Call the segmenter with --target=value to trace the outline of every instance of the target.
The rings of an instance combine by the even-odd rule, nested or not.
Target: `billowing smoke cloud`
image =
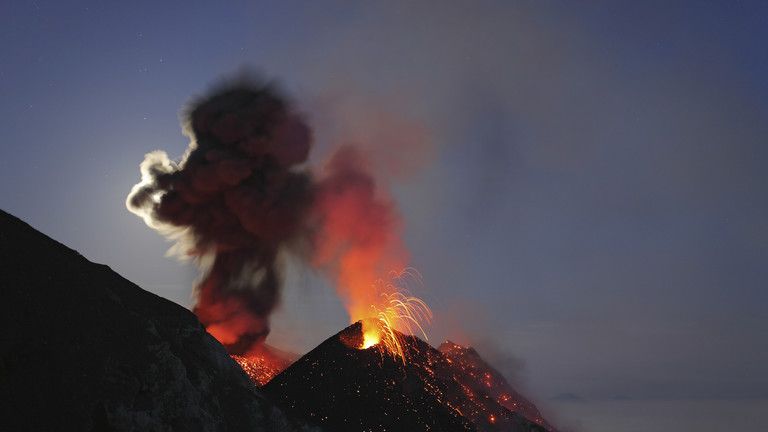
[[[351,146],[341,146],[334,152],[315,179],[302,165],[308,158],[312,134],[301,117],[273,86],[250,80],[227,84],[194,104],[186,115],[186,132],[192,140],[186,153],[178,164],[162,151],[149,152],[141,166],[142,181],[132,189],[127,199],[127,208],[143,218],[148,225],[175,242],[172,252],[180,258],[192,258],[199,264],[202,275],[197,285],[194,311],[210,333],[234,353],[243,353],[255,347],[269,332],[268,317],[280,300],[279,256],[286,252],[294,252],[310,265],[322,270],[334,280],[353,320],[366,317],[377,298],[376,281],[387,277],[389,271],[404,267],[407,254],[400,238],[399,217],[393,203],[377,186],[363,152]]]
[[[194,104],[186,115],[186,132],[192,140],[180,163],[174,163],[163,150],[149,153],[141,165],[142,181],[133,188],[127,199],[127,207],[142,218],[152,227],[177,242],[172,250],[179,256],[194,258],[200,265],[202,275],[197,287],[197,302],[193,310],[210,332],[233,352],[241,352],[265,337],[269,331],[268,316],[279,301],[278,254],[305,234],[305,220],[312,202],[312,176],[296,167],[307,160],[311,138],[310,129],[274,87],[255,81],[241,81],[221,88]]]

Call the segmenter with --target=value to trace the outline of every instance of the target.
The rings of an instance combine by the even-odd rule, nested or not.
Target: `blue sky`
[[[413,263],[426,279],[423,296],[434,308],[433,343],[448,337],[479,345],[517,382],[565,423],[595,430],[635,430],[627,411],[653,413],[659,401],[685,401],[689,417],[711,416],[712,431],[735,420],[713,414],[719,403],[755,407],[744,426],[765,427],[768,408],[768,292],[768,173],[768,73],[768,8],[761,2],[368,2],[229,2],[139,2],[108,5],[91,1],[39,1],[0,4],[0,206],[95,261],[105,263],[145,288],[188,307],[196,270],[163,256],[169,244],[124,209],[124,197],[135,182],[144,153],[159,148],[179,157],[188,143],[179,128],[179,109],[219,80],[248,66],[278,80],[299,104],[315,130],[314,163],[320,162],[339,136],[358,135],[379,159],[412,162],[408,174],[388,179],[403,213]],[[274,319],[272,342],[301,352],[346,325],[347,317],[326,281],[293,263],[288,266],[285,302]],[[427,155],[404,148],[375,131],[404,122],[421,125],[429,134]],[[637,409],[597,409],[618,400]]]

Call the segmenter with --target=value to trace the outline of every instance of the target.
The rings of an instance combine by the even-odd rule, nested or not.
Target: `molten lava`
[[[370,304],[373,316],[362,320],[362,344],[357,348],[364,349],[378,346],[386,353],[405,362],[407,357],[407,353],[402,340],[402,335],[413,335],[418,334],[429,340],[423,326],[431,322],[432,312],[423,300],[408,294],[408,281],[416,281],[421,285],[421,277],[415,269],[408,268],[400,272],[392,272],[388,284],[381,281],[375,285],[380,294],[379,304]]]
[[[289,353],[278,350],[266,344],[260,344],[256,348],[245,354],[239,355],[232,354],[231,356],[239,365],[255,385],[259,386],[263,386],[278,374],[291,365],[296,358],[294,354]]]
[[[476,362],[465,363],[462,354],[470,353],[469,348],[454,346],[450,356],[434,348],[419,338],[394,331],[409,359],[405,364],[398,358],[385,354],[384,333],[379,343],[367,349],[359,349],[366,344],[362,322],[356,322],[316,347],[264,386],[262,390],[287,412],[329,430],[341,432],[373,431],[508,432],[553,432],[537,415],[531,419],[519,412],[510,410],[483,384],[487,373],[493,382],[498,381],[495,371],[479,367],[481,359]],[[384,325],[375,319],[369,319],[368,323],[374,327]],[[511,388],[503,388],[505,394],[516,395]]]
[[[268,382],[284,369],[279,367],[278,367],[262,356],[248,356],[230,355],[239,365],[255,385],[262,386]]]
[[[547,432],[557,432],[553,426],[546,422],[536,406],[512,388],[503,375],[486,362],[473,348],[462,346],[446,340],[437,350],[444,354],[451,367],[451,374],[454,380],[460,384],[461,388],[468,400],[475,404],[472,408],[464,410],[470,415],[479,419],[488,414],[488,421],[492,424],[496,423],[499,418],[496,406],[500,406],[513,413],[517,413],[539,426]]]
[[[409,259],[407,248],[401,237],[402,223],[394,201],[373,175],[374,170],[365,154],[352,147],[342,147],[332,157],[319,175],[319,187],[312,208],[316,227],[313,239],[313,265],[326,271],[332,279],[352,322],[363,321],[363,339],[357,348],[364,349],[375,347],[405,361],[406,356],[400,339],[395,332],[425,335],[422,325],[431,321],[431,312],[424,302],[408,294],[413,283],[421,285],[421,276],[410,267],[400,271],[391,270],[404,268]]]
[[[376,326],[368,326],[371,327],[366,329],[364,324],[363,337],[363,341],[361,349],[367,349],[377,344],[381,341],[380,332]]]

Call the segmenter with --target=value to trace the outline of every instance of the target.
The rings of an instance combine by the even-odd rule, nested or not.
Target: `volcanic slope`
[[[231,356],[239,365],[249,377],[254,384],[260,387],[265,384],[286,368],[298,358],[298,355],[277,349],[267,344],[260,344],[249,352],[241,355],[230,354]]]
[[[463,390],[469,397],[477,401],[494,401],[513,412],[518,413],[527,419],[541,426],[548,431],[556,432],[555,428],[546,422],[536,406],[513,388],[506,380],[503,375],[485,361],[474,348],[461,346],[450,341],[446,341],[437,348],[446,356],[452,367],[454,379],[461,384]]]
[[[405,363],[382,352],[382,343],[362,350],[362,324],[358,321],[322,343],[273,379],[263,387],[264,391],[290,415],[305,419],[332,431],[438,431],[442,432],[463,431],[544,431],[545,429],[491,400],[480,403],[468,396],[462,385],[454,379],[455,370],[445,355],[416,337],[400,335],[408,356]]]
[[[0,431],[130,431],[292,431],[300,429],[259,392],[219,343],[207,333],[192,313],[180,306],[141,289],[103,265],[91,263],[76,252],[47,237],[11,215],[0,211]]]

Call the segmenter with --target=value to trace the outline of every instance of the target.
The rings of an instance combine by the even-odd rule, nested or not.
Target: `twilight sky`
[[[146,152],[160,148],[179,157],[188,144],[177,122],[181,107],[221,79],[250,66],[279,81],[306,114],[317,136],[312,158],[317,164],[340,139],[361,142],[375,156],[401,207],[413,263],[427,281],[421,295],[433,308],[437,318],[429,334],[434,345],[447,337],[476,345],[550,413],[556,424],[579,431],[722,430],[726,427],[768,428],[768,116],[768,4],[762,2],[365,2],[148,2],[34,1],[0,2],[0,206],[96,262],[101,261],[148,290],[189,307],[195,269],[163,256],[169,244],[124,208],[125,195],[139,178],[138,165]],[[330,286],[312,271],[290,264],[283,308],[274,316],[271,343],[302,353],[345,326],[348,318]]]

